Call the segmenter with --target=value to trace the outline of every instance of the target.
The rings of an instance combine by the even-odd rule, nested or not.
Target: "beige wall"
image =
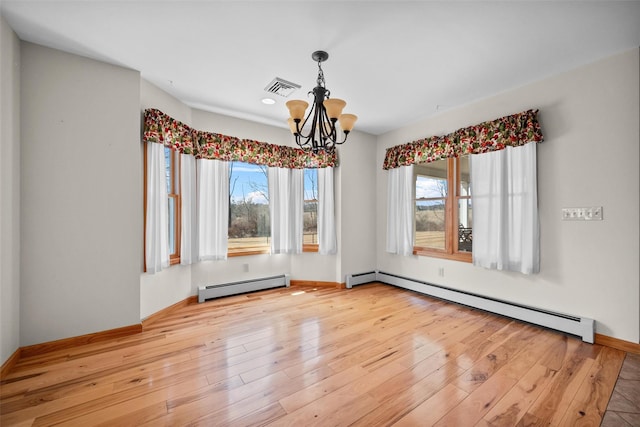
[[[140,323],[140,300],[139,283],[142,241],[142,161],[140,147],[140,76],[137,72],[29,43],[21,42],[21,246],[21,280],[20,345],[23,346]]]
[[[9,358],[20,346],[19,334],[20,298],[20,114],[20,46],[18,38],[0,15],[0,246],[0,364]]]
[[[640,341],[640,281],[638,267],[639,243],[639,165],[640,127],[639,50],[635,49],[586,66],[450,111],[379,137],[377,155],[377,189],[378,235],[377,264],[379,270],[492,297],[551,310],[596,319],[596,332],[636,343]],[[541,273],[533,276],[485,270],[468,264],[423,257],[401,257],[385,253],[386,193],[386,173],[381,168],[386,148],[427,136],[445,134],[462,127],[525,110],[539,107],[542,128],[546,141],[538,146],[538,187],[541,230]],[[561,221],[561,207],[603,206],[604,221],[586,222]],[[444,278],[438,275],[438,268],[444,268]]]
[[[376,188],[375,184],[377,167],[376,162],[376,139],[369,135],[356,132],[349,136],[349,141],[340,148],[339,186],[336,192],[340,231],[339,247],[340,259],[337,281],[346,282],[345,275],[375,271],[376,243],[378,237],[375,232],[376,216]]]

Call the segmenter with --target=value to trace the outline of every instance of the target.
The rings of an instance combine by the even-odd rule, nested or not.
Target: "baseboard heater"
[[[444,287],[413,279],[377,271],[373,273],[368,273],[347,276],[347,287],[350,288],[349,284],[356,285],[375,281],[415,291],[430,296],[523,321],[578,336],[585,342],[594,343],[595,323],[593,319],[557,313],[537,308],[521,305],[466,292]]]
[[[354,286],[358,285],[372,282],[377,281],[376,274],[375,270],[372,272],[362,273],[356,274],[346,275],[346,287],[350,289]]]
[[[280,287],[290,287],[290,278],[288,273],[282,275],[234,282],[221,284],[200,286],[198,290],[198,302],[201,303],[210,299],[239,294]]]

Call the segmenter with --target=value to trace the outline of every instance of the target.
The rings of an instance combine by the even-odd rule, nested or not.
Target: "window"
[[[165,173],[167,189],[168,203],[168,233],[170,260],[171,265],[180,263],[180,210],[181,206],[180,195],[180,156],[178,152],[172,150],[168,147],[164,147],[165,163]]]
[[[271,234],[268,181],[268,166],[239,162],[229,162],[229,205],[228,228],[228,256],[263,254],[270,252]],[[181,162],[179,153],[164,146],[165,168],[164,174],[167,192],[168,234],[168,241],[171,265],[180,264],[181,220],[180,170]],[[309,252],[318,252],[317,228],[318,184],[316,169],[304,169],[303,250]]]
[[[304,194],[303,198],[304,202],[303,211],[303,251],[308,252],[318,252],[317,221],[318,195],[318,176],[317,169],[304,169]]]
[[[228,235],[228,256],[270,253],[270,226],[267,166],[234,161],[229,164],[229,212]]]
[[[446,258],[471,262],[472,232],[472,216],[469,156],[458,158],[451,158],[424,164],[416,164],[414,168],[415,172],[415,196],[414,229],[415,235],[414,254]]]

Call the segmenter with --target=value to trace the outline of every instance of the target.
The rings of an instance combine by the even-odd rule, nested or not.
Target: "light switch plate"
[[[602,205],[598,207],[590,207],[568,208],[562,208],[562,221],[592,221],[603,220],[603,210]]]

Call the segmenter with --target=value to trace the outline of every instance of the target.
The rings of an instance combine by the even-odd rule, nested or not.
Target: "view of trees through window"
[[[304,169],[304,189],[303,228],[303,245],[317,245],[317,216],[318,200],[317,169]]]
[[[269,249],[271,232],[270,231],[270,224],[268,178],[267,166],[238,162],[231,162],[229,168],[229,193],[228,246],[230,254],[234,253],[252,251],[265,251]],[[317,244],[317,171],[313,169],[304,169],[304,196],[303,221],[304,245]]]
[[[270,242],[270,227],[267,166],[240,162],[231,162],[229,166],[229,200],[228,247],[230,253],[240,250],[261,250],[268,249]]]

